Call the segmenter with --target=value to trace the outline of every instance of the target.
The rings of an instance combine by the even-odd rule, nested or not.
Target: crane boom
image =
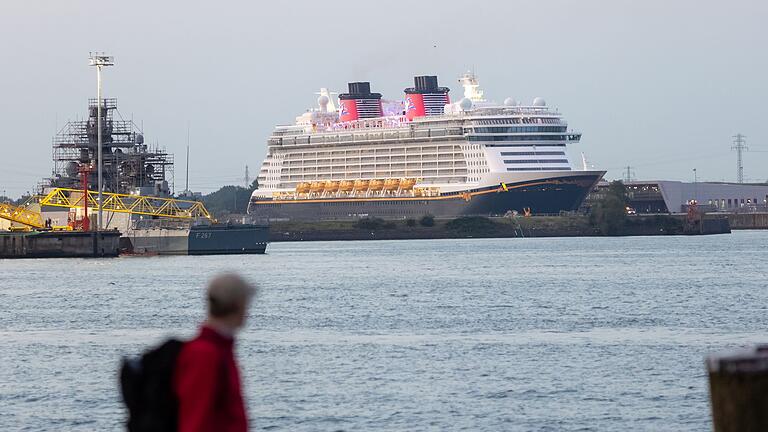
[[[126,213],[177,219],[212,218],[202,202],[197,201],[137,195],[122,194],[103,192],[104,201],[102,207],[104,211],[120,213]],[[70,208],[83,206],[84,195],[83,190],[63,188],[54,188],[39,200],[40,206],[47,206],[66,207]],[[88,190],[85,204],[89,208],[98,209],[98,191]]]

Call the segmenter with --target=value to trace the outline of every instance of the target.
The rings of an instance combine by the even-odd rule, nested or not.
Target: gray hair
[[[207,289],[208,307],[209,314],[214,317],[223,317],[228,316],[236,312],[242,308],[253,298],[256,293],[256,287],[235,273],[224,273],[214,277],[209,281]]]

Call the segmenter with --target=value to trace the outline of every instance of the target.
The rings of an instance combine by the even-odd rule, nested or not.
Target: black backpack
[[[120,381],[122,397],[128,411],[127,431],[132,432],[152,432],[177,431],[178,402],[172,387],[172,380],[176,361],[184,342],[174,339],[170,339],[160,345],[144,353],[140,358],[123,358],[120,372]]]

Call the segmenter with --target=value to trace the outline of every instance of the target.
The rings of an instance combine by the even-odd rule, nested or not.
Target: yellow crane
[[[27,226],[35,228],[44,228],[45,226],[40,213],[29,209],[23,206],[18,206],[8,203],[0,203],[0,218],[8,220]]]
[[[110,212],[136,214],[157,217],[181,219],[212,218],[202,202],[189,200],[113,193],[104,192],[102,210]],[[89,208],[98,209],[98,191],[88,190],[86,195],[81,189],[55,188],[45,195],[37,197],[34,201],[43,206],[49,206],[71,208],[81,208],[85,205]],[[30,209],[26,206],[16,206],[9,204],[0,204],[0,218],[5,219],[35,228],[45,228],[41,213]]]
[[[122,194],[103,192],[103,201],[102,209],[109,212],[126,213],[169,218],[188,219],[201,218],[212,218],[202,202],[197,201],[149,196]],[[83,207],[85,195],[81,189],[55,188],[39,200],[40,206],[50,206],[74,208]],[[98,191],[88,190],[86,204],[88,208],[98,209]]]

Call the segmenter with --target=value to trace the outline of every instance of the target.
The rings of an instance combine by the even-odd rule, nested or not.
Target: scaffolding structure
[[[168,196],[172,194],[174,160],[172,155],[156,146],[152,147],[145,143],[143,132],[133,121],[123,119],[117,108],[117,101],[113,98],[102,99],[101,113],[103,164],[103,185],[106,192],[125,194],[132,194],[136,193],[159,196]],[[88,100],[88,116],[87,120],[69,121],[53,138],[54,173],[50,181],[50,187],[77,188],[83,181],[78,174],[79,167],[84,165],[97,166],[97,129],[98,103],[96,97]],[[88,180],[92,185],[97,183],[95,169]]]

